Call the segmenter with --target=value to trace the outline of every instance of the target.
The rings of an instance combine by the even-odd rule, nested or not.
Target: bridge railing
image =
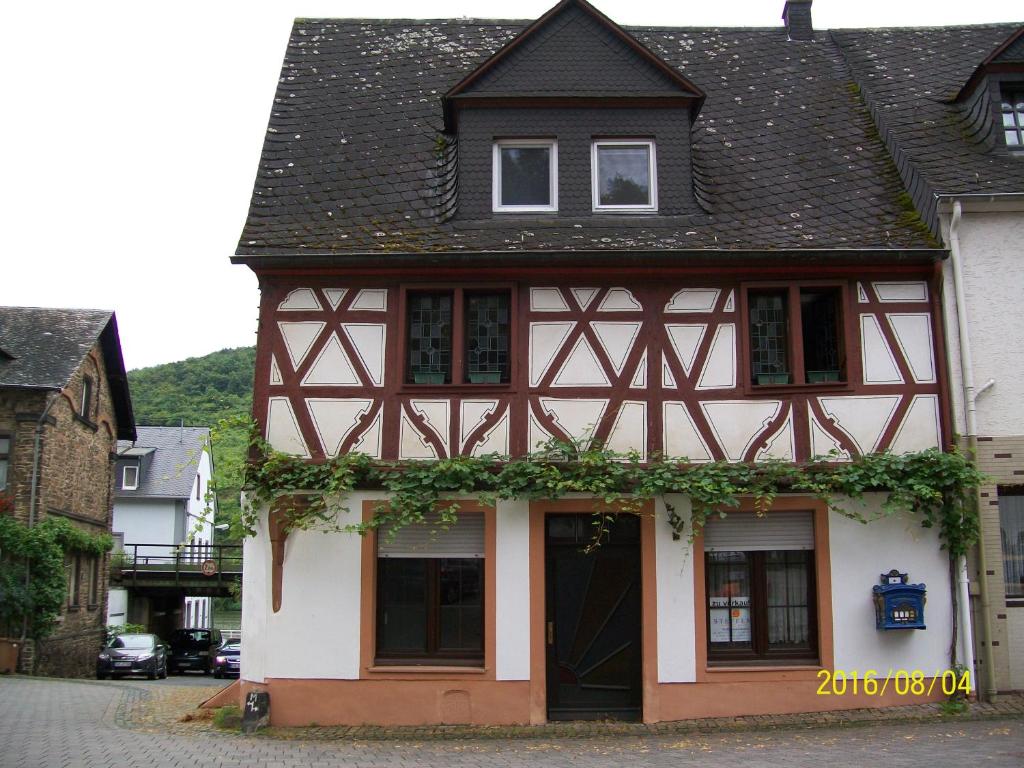
[[[204,576],[217,585],[226,577],[237,577],[242,571],[242,547],[238,545],[206,544],[170,544],[138,543],[124,545],[122,551],[114,553],[112,563],[112,575],[119,575],[123,582],[137,583],[140,576],[164,577],[173,576],[177,584],[183,576],[193,581]]]

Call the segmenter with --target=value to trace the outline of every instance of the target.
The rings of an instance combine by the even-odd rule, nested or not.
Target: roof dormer
[[[554,108],[568,106],[647,107],[685,106],[694,118],[705,100],[701,89],[646,48],[626,31],[584,0],[562,0],[448,91],[443,98],[446,130],[456,132],[459,110],[468,107],[528,106],[534,108]]]
[[[967,134],[977,143],[993,148],[1003,148],[1015,153],[1024,152],[1024,27],[1020,27],[998,46],[979,64],[952,100],[962,111]]]

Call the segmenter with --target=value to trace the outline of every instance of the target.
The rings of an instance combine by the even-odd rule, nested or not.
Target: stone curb
[[[590,722],[555,723],[533,726],[408,726],[404,727],[342,726],[272,727],[258,733],[257,737],[275,740],[344,741],[386,741],[614,738],[794,730],[894,724],[1024,719],[1024,696],[1014,696],[998,703],[972,703],[966,714],[944,715],[938,703],[877,709],[863,709],[783,715],[771,715],[701,719],[650,724]]]

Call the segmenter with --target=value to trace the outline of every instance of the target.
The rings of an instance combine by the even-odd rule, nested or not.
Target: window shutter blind
[[[808,511],[769,511],[764,517],[758,517],[755,513],[739,512],[729,512],[725,518],[709,518],[704,528],[704,551],[814,550],[814,535],[812,514]]]
[[[398,530],[392,538],[384,528],[378,533],[378,556],[393,558],[484,558],[484,515],[477,513],[459,514],[456,523],[445,530],[442,526],[440,515],[435,513],[426,518],[426,522],[406,525]]]

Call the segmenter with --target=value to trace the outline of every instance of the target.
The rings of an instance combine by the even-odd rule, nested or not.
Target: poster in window
[[[728,608],[712,608],[710,611],[710,625],[709,629],[710,641],[713,643],[728,643],[732,639],[730,635],[730,612]]]
[[[745,607],[734,607],[730,609],[730,619],[732,638],[733,642],[749,642],[751,638],[750,613],[749,608]]]

